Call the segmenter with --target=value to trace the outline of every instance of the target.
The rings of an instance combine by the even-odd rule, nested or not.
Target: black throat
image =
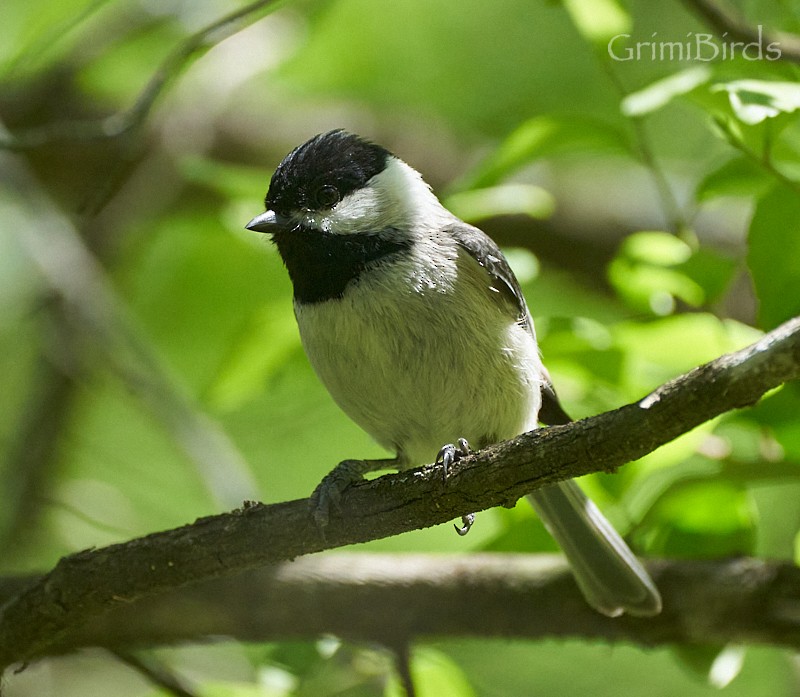
[[[300,303],[311,304],[341,298],[348,284],[358,278],[363,271],[389,256],[406,252],[412,247],[411,239],[395,236],[388,238],[384,235],[363,233],[341,234],[328,233],[305,227],[273,233],[273,239],[286,266],[293,285],[295,300]]]

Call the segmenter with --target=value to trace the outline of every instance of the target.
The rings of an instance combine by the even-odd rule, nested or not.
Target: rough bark
[[[721,357],[663,385],[639,402],[568,425],[537,430],[488,448],[458,462],[445,484],[439,467],[426,467],[353,486],[343,497],[341,515],[333,517],[324,537],[312,523],[305,500],[269,505],[249,505],[233,512],[197,520],[194,524],[64,558],[47,574],[5,605],[0,616],[0,667],[46,654],[78,628],[109,610],[192,583],[226,576],[322,550],[389,536],[445,522],[466,513],[500,505],[510,505],[527,492],[557,481],[597,471],[610,471],[659,447],[709,419],[730,410],[755,404],[764,393],[800,375],[800,318],[794,318],[745,349]]]

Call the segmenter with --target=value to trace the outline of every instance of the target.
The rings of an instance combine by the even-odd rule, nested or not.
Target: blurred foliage
[[[224,41],[209,35],[205,53],[180,75],[171,74],[149,117],[121,138],[85,137],[78,122],[32,149],[0,152],[0,447],[2,572],[46,569],[65,553],[181,524],[224,506],[201,465],[143,396],[132,352],[130,370],[111,368],[96,347],[102,333],[72,321],[29,242],[58,225],[75,231],[109,278],[133,341],[159,359],[161,387],[187,396],[189,407],[210,417],[251,470],[244,478],[222,463],[241,497],[271,502],[305,496],[334,463],[346,457],[382,456],[381,450],[339,412],[312,373],[302,353],[292,315],[290,285],[274,249],[242,226],[259,211],[272,168],[291,147],[320,131],[343,126],[386,144],[423,173],[460,216],[489,225],[520,277],[535,318],[545,358],[568,410],[581,417],[631,401],[683,371],[738,347],[800,312],[800,141],[798,68],[790,61],[742,55],[676,59],[651,53],[662,42],[691,43],[705,33],[723,45],[723,29],[701,25],[685,2],[477,0],[287,0],[263,11]],[[584,485],[643,553],[680,557],[755,554],[800,559],[800,388],[789,384],[751,410],[721,417],[613,475],[588,477]],[[245,5],[234,0],[32,0],[5,0],[0,11],[0,136],[27,137],[38,126],[110,116],[131,106],[162,60],[198,30]],[[593,647],[574,642],[512,643],[470,640],[415,647],[411,665],[421,695],[609,694],[704,695],[792,696],[800,690],[796,659],[769,648],[681,647],[680,651]],[[330,640],[273,646],[214,645],[157,652],[204,695],[399,695],[391,656],[376,647],[352,646]],[[41,663],[8,680],[7,695],[155,695],[155,688],[105,657],[90,653]],[[550,550],[554,544],[527,506],[484,513],[467,539],[457,538],[448,525],[370,544],[372,550]],[[800,32],[800,2],[728,2],[750,24]],[[62,247],[50,244],[48,262],[76,274]]]

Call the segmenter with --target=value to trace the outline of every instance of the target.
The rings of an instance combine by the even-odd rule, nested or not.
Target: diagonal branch
[[[766,392],[800,376],[800,318],[795,318],[769,333],[753,345],[710,362],[663,385],[641,401],[572,424],[533,431],[479,452],[460,461],[444,485],[438,467],[422,468],[360,484],[344,493],[341,516],[333,518],[324,538],[309,519],[307,501],[294,501],[267,506],[254,504],[226,514],[201,519],[193,524],[100,549],[81,552],[61,560],[51,572],[4,606],[0,620],[0,667],[41,656],[88,620],[115,607],[195,582],[216,578],[318,551],[393,535],[446,522],[466,512],[513,504],[519,497],[548,484],[597,471],[610,471],[646,454],[704,422],[727,411],[755,404]]]

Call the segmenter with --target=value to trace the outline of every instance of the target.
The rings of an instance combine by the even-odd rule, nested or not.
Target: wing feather
[[[500,294],[515,314],[516,320],[533,334],[533,325],[526,302],[517,278],[497,244],[478,228],[462,223],[447,230],[457,242],[487,273],[490,289]],[[545,369],[542,385],[542,404],[539,415],[540,421],[548,425],[565,424],[572,420],[561,405],[549,375]]]

